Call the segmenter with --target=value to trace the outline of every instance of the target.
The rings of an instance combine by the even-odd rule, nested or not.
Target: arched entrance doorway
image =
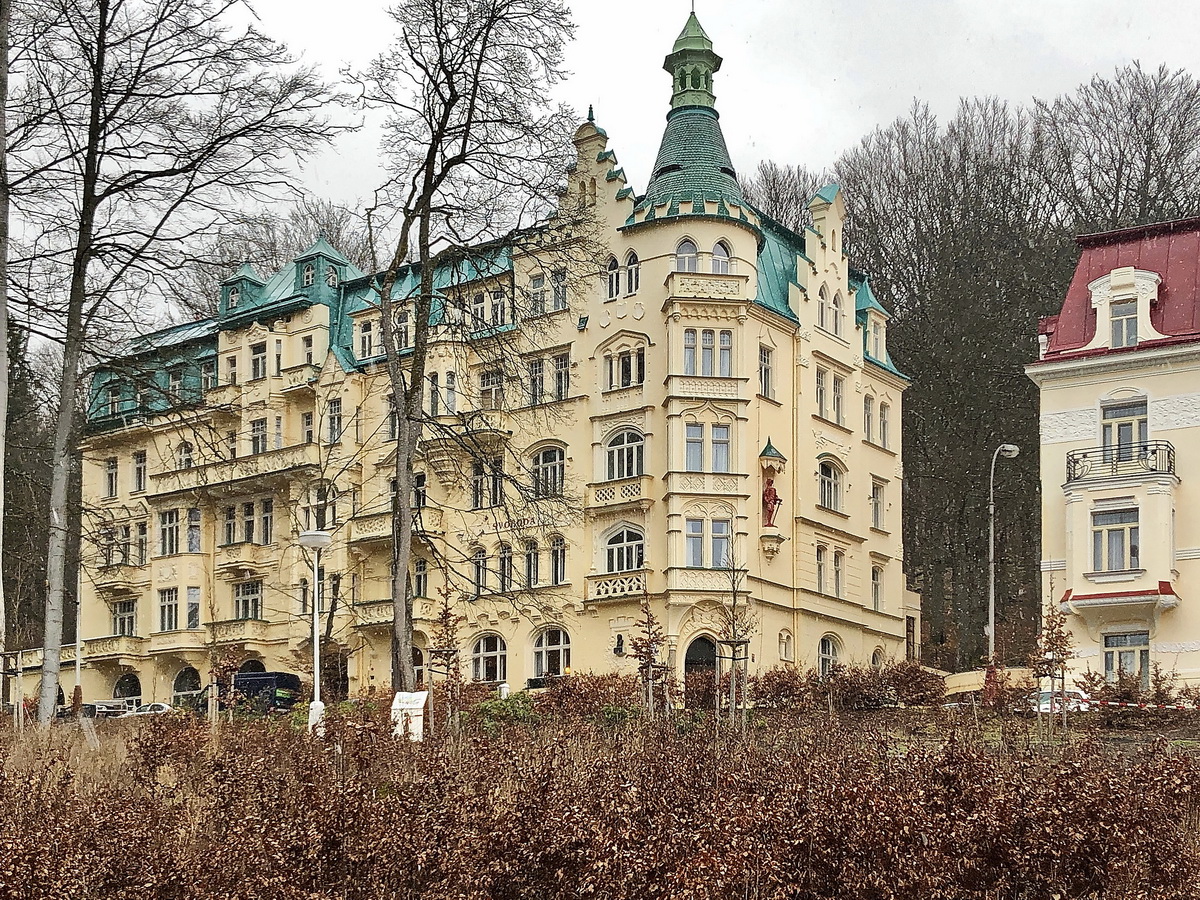
[[[193,667],[185,667],[176,676],[173,683],[173,689],[172,704],[178,706],[186,706],[192,703],[201,691],[201,678],[198,670]]]
[[[715,677],[717,660],[717,650],[715,642],[707,636],[698,636],[688,645],[684,660],[684,682],[685,704],[691,708],[714,708],[716,697]]]
[[[265,673],[266,669],[264,663],[260,660],[256,658],[249,658],[242,663],[238,670],[238,674],[259,673]]]
[[[129,709],[134,709],[140,704],[142,692],[139,677],[133,673],[126,673],[118,678],[114,686],[113,698],[117,700],[123,700]]]

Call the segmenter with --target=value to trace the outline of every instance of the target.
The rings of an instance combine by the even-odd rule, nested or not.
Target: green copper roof
[[[712,51],[712,43],[692,12],[663,66],[673,77],[673,93],[665,131],[646,193],[638,205],[640,210],[648,205],[692,203],[705,200],[742,202],[742,195],[719,123],[712,86],[712,76],[720,68],[721,58]],[[695,214],[695,207],[685,206],[682,214]]]
[[[249,261],[244,261],[231,277],[224,279],[223,283],[229,283],[241,279],[246,279],[261,286],[266,283]]]
[[[349,260],[344,255],[329,244],[322,232],[312,245],[296,257],[297,262],[318,255],[342,264],[349,264]]]
[[[769,436],[766,445],[759,455],[759,459],[768,458],[773,458],[782,460],[786,462],[786,457],[776,448],[773,445]]]
[[[826,185],[816,192],[814,199],[818,198],[828,203],[833,203],[840,190],[840,186],[835,183],[831,183]]]

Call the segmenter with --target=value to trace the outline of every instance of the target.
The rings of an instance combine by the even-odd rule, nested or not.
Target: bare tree
[[[830,178],[827,172],[811,170],[804,166],[781,165],[769,160],[762,160],[753,176],[740,178],[743,193],[748,201],[769,217],[795,232],[802,232],[812,221],[808,203],[817,190],[829,182]]]
[[[389,220],[399,237],[376,285],[388,374],[397,407],[396,484],[401,497],[411,495],[413,462],[426,422],[422,405],[435,296],[435,272],[444,267],[471,269],[481,241],[504,242],[551,211],[565,165],[571,121],[568,109],[551,105],[550,90],[563,76],[563,49],[573,30],[566,5],[555,0],[405,0],[390,13],[401,31],[396,45],[356,78],[366,104],[386,110],[389,116],[384,148],[393,177],[372,213],[374,228]],[[412,518],[401,514],[394,519],[392,679],[395,690],[413,690],[412,605],[406,582],[411,548]],[[411,306],[411,355],[401,360],[400,315]],[[578,237],[562,222],[546,251],[578,246]],[[395,294],[405,272],[414,273],[416,284]],[[491,345],[502,354],[506,342],[495,334]],[[373,250],[379,238],[372,230]]]
[[[104,321],[121,321],[121,312],[135,309],[157,278],[180,263],[180,247],[224,221],[240,202],[269,199],[285,188],[291,156],[326,140],[336,131],[321,116],[332,95],[311,69],[295,67],[284,49],[251,28],[235,33],[227,23],[234,0],[49,0],[28,7],[38,29],[21,71],[23,91],[15,103],[25,125],[10,149],[10,186],[23,226],[25,263],[33,276],[23,287],[26,302],[51,319],[63,347],[62,386],[57,400],[44,656],[39,719],[48,723],[56,700],[63,619],[64,567],[67,552],[66,503],[74,456],[71,441],[77,418],[77,382],[90,341]]]

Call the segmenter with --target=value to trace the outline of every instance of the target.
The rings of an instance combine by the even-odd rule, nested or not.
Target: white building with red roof
[[[1192,683],[1200,679],[1200,219],[1190,219],[1080,237],[1081,255],[1060,313],[1042,320],[1039,329],[1039,359],[1025,370],[1040,389],[1043,596],[1066,611],[1075,646],[1074,671],[1100,671],[1113,681],[1122,670],[1148,683],[1154,663]]]

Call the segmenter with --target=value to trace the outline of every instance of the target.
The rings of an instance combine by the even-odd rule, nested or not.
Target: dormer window
[[[326,268],[325,278],[327,285],[332,288],[336,288],[338,286],[339,278],[337,270],[335,266],[331,265]]]
[[[884,327],[881,322],[876,321],[871,324],[871,357],[877,361],[883,361],[885,358]]]
[[[315,280],[315,267],[310,263],[304,265],[302,272],[302,286],[309,287],[313,285]]]
[[[677,246],[675,262],[675,270],[678,272],[689,272],[693,273],[698,271],[698,251],[695,243],[690,240],[686,239]]]
[[[723,242],[719,242],[713,247],[711,262],[712,274],[729,274],[730,270],[730,253],[727,245]]]
[[[1111,317],[1111,346],[1115,348],[1132,347],[1137,345],[1137,300],[1128,300],[1120,302],[1115,302],[1110,305]]]
[[[236,286],[229,289],[228,300],[228,308],[231,309],[235,308],[238,304],[240,297],[240,291]]]

